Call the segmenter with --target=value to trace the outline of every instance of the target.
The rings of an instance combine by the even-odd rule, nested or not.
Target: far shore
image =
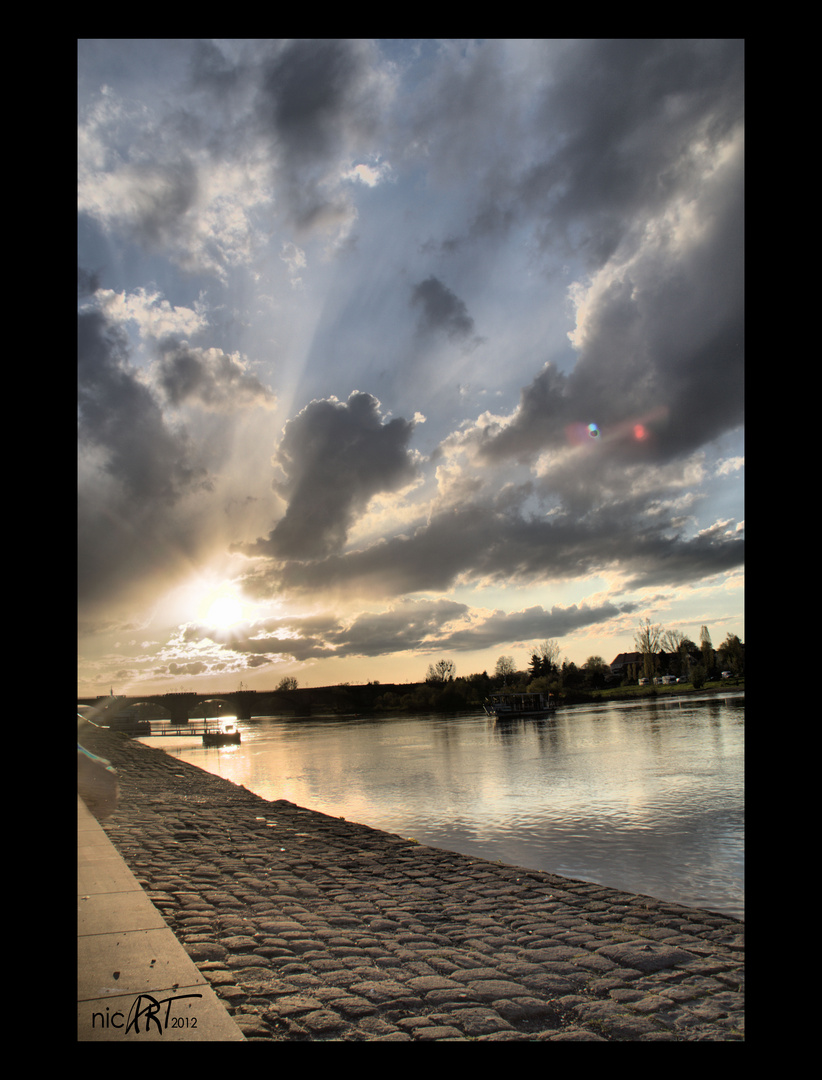
[[[643,686],[622,686],[599,690],[571,690],[562,692],[560,699],[561,703],[568,704],[593,703],[600,701],[653,698],[655,697],[687,695],[709,695],[730,690],[745,692],[745,676],[741,676],[728,679],[712,680],[697,688],[690,683]]]

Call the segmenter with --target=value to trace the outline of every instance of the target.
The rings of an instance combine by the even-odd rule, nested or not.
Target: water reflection
[[[740,694],[698,699],[692,697],[567,708],[547,720],[498,722],[484,716],[405,716],[356,720],[328,718],[301,720],[262,718],[241,724],[243,745],[213,749],[181,743],[165,746],[171,753],[243,785],[267,799],[282,799],[464,853],[552,872],[742,916],[744,863],[743,780],[744,697]]]

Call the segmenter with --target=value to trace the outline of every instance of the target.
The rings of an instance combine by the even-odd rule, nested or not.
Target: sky
[[[744,640],[744,369],[743,278],[744,44],[737,40],[128,40],[78,41],[78,681],[80,694],[272,689],[287,675],[303,686],[424,680],[429,664],[451,658],[458,676],[493,670],[500,655],[524,669],[536,647],[551,639],[570,663],[630,651],[645,619],[698,640],[703,624],[717,647],[730,632]]]

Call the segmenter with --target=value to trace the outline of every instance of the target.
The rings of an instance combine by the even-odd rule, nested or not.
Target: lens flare
[[[658,428],[667,420],[669,411],[667,406],[658,406],[641,414],[620,420],[610,416],[603,431],[596,422],[576,421],[565,426],[566,439],[570,445],[581,450],[586,446],[592,452],[591,440],[598,442],[601,448],[617,446],[621,444],[639,443],[648,444],[644,448],[644,452],[655,443]]]

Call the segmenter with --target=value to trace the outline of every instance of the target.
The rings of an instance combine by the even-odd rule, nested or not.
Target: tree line
[[[705,682],[719,678],[723,671],[728,671],[735,677],[743,676],[745,665],[745,647],[737,635],[729,632],[718,648],[714,649],[708,626],[701,626],[699,644],[695,643],[679,630],[665,628],[646,619],[644,623],[640,623],[635,636],[635,645],[641,657],[628,677],[635,679],[642,677],[651,679],[661,675],[671,675],[688,678],[695,688],[700,688]]]
[[[376,680],[364,686],[351,687],[362,708],[379,710],[456,711],[479,708],[491,692],[505,688],[514,691],[553,693],[567,701],[583,699],[586,692],[624,685],[636,685],[639,679],[668,675],[685,678],[697,689],[729,670],[736,677],[744,675],[744,646],[736,634],[729,634],[718,648],[714,650],[707,626],[702,626],[698,645],[677,629],[667,629],[646,619],[636,630],[634,658],[618,673],[612,673],[609,664],[600,655],[589,656],[581,666],[561,657],[561,645],[552,639],[533,645],[527,669],[519,670],[512,655],[500,655],[492,675],[486,671],[459,677],[454,659],[442,658],[429,664],[424,680],[420,683],[380,685]],[[297,680],[289,676],[280,681],[278,690],[297,689]]]
[[[667,629],[646,619],[635,632],[635,658],[627,663],[621,671],[612,674],[609,664],[600,655],[590,655],[581,666],[565,659],[560,660],[562,650],[559,643],[551,638],[533,646],[527,670],[519,670],[512,656],[499,656],[492,677],[485,671],[465,677],[457,677],[454,660],[443,658],[429,665],[425,680],[412,695],[417,706],[427,702],[433,707],[437,701],[460,701],[468,708],[480,703],[488,693],[504,687],[513,691],[552,692],[568,700],[577,693],[625,685],[636,685],[639,679],[669,675],[685,679],[698,689],[727,671],[736,677],[744,675],[745,647],[737,635],[729,633],[718,648],[714,649],[708,627],[702,626],[698,645],[678,629]]]

